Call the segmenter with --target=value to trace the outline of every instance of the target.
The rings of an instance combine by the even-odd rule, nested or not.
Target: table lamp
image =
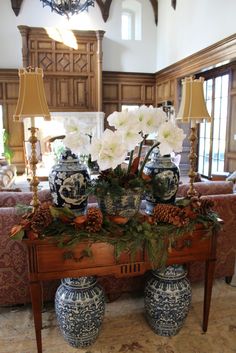
[[[196,174],[195,170],[196,158],[195,145],[197,137],[196,134],[196,124],[205,121],[211,122],[211,117],[208,112],[205,101],[204,96],[203,88],[204,78],[195,79],[192,77],[187,77],[182,80],[182,98],[179,111],[177,115],[177,119],[184,123],[190,123],[190,127],[191,131],[189,138],[190,144],[190,152],[189,156],[190,164],[190,169],[188,174],[190,178],[190,187],[188,191],[188,196],[192,197],[197,194],[195,189],[193,185]]]
[[[44,117],[45,120],[50,120],[50,115],[48,107],[46,100],[43,82],[43,70],[40,68],[32,68],[30,67],[26,69],[24,68],[19,70],[19,76],[20,80],[19,85],[19,95],[16,110],[13,116],[13,120],[17,122],[21,121],[25,118],[31,117],[31,126],[30,130],[31,134],[29,141],[31,144],[31,154],[30,163],[32,174],[32,179],[30,183],[33,191],[33,199],[31,203],[35,210],[39,205],[38,194],[38,186],[39,182],[36,175],[37,163],[38,163],[36,150],[37,138],[36,134],[37,130],[35,126],[35,117]]]

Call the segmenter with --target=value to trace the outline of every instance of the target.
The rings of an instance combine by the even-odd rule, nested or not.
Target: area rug
[[[143,299],[143,295],[125,294],[112,303],[107,303],[105,317],[99,337],[93,345],[85,349],[76,349],[70,346],[65,342],[58,329],[54,311],[53,303],[47,303],[43,310],[43,328],[42,332],[43,342],[43,353],[149,353],[236,353],[236,288],[225,284],[223,280],[218,280],[214,283],[208,329],[207,333],[203,333],[201,328],[203,307],[203,287],[199,284],[194,284],[191,309],[183,327],[175,337],[162,337],[155,334],[148,325],[145,319]],[[0,308],[0,353],[37,353],[31,306]]]

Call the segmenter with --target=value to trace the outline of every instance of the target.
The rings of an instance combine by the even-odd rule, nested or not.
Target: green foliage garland
[[[57,241],[58,247],[71,249],[77,244],[83,242],[88,242],[88,247],[85,251],[85,256],[93,255],[90,248],[93,243],[106,242],[114,247],[114,256],[118,259],[122,252],[126,252],[131,255],[131,260],[134,261],[136,252],[145,249],[149,260],[155,268],[163,266],[167,260],[168,250],[170,250],[174,242],[188,233],[189,234],[195,230],[197,225],[201,225],[204,230],[204,237],[212,234],[212,231],[217,231],[220,226],[217,216],[214,212],[210,211],[206,213],[198,213],[185,224],[180,226],[165,222],[156,222],[152,217],[139,213],[124,224],[118,224],[104,215],[102,218],[101,225],[98,231],[90,232],[84,226],[86,223],[86,215],[75,217],[72,211],[66,208],[56,208],[47,204],[42,213],[43,218],[41,223],[38,216],[37,221],[44,226],[40,231],[39,235],[35,235],[42,239],[46,237]],[[13,227],[12,234],[12,239],[22,239],[23,236],[30,237],[32,233],[31,226],[35,215],[31,212],[24,216],[21,224]],[[180,207],[184,207],[186,201],[180,201]],[[48,211],[50,215],[48,221],[45,215]],[[93,208],[91,211],[100,212],[100,210]]]

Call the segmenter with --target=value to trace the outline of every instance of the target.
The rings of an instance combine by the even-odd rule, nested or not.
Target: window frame
[[[218,67],[205,72],[200,73],[196,75],[196,78],[203,77],[205,81],[212,79],[213,81],[212,93],[212,97],[215,97],[215,81],[217,77],[221,77],[228,74],[229,75],[228,88],[228,99],[226,119],[226,127],[225,140],[224,163],[224,171],[227,167],[227,152],[229,140],[229,119],[230,97],[230,90],[232,77],[232,71],[228,64],[221,67]],[[216,105],[212,104],[212,111],[208,113],[212,116],[212,120],[210,128],[210,139],[209,160],[208,175],[203,174],[201,173],[202,177],[211,178],[212,172],[212,166],[213,140],[214,124],[215,106]],[[200,125],[198,125],[197,133],[198,135],[197,144],[196,148],[197,154],[196,166],[198,170],[199,160],[199,150],[200,146],[199,142],[200,130]]]

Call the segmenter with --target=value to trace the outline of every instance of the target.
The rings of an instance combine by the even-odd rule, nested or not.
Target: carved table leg
[[[204,332],[206,332],[208,327],[208,322],[210,307],[212,291],[214,275],[215,267],[216,260],[212,259],[214,260],[208,260],[206,261],[205,278],[204,295],[204,299],[203,318],[203,325],[202,327]]]
[[[30,282],[30,288],[32,305],[34,321],[36,338],[37,344],[37,351],[38,353],[42,353],[42,339],[41,335],[42,323],[42,291],[41,284],[38,280],[38,282]]]

